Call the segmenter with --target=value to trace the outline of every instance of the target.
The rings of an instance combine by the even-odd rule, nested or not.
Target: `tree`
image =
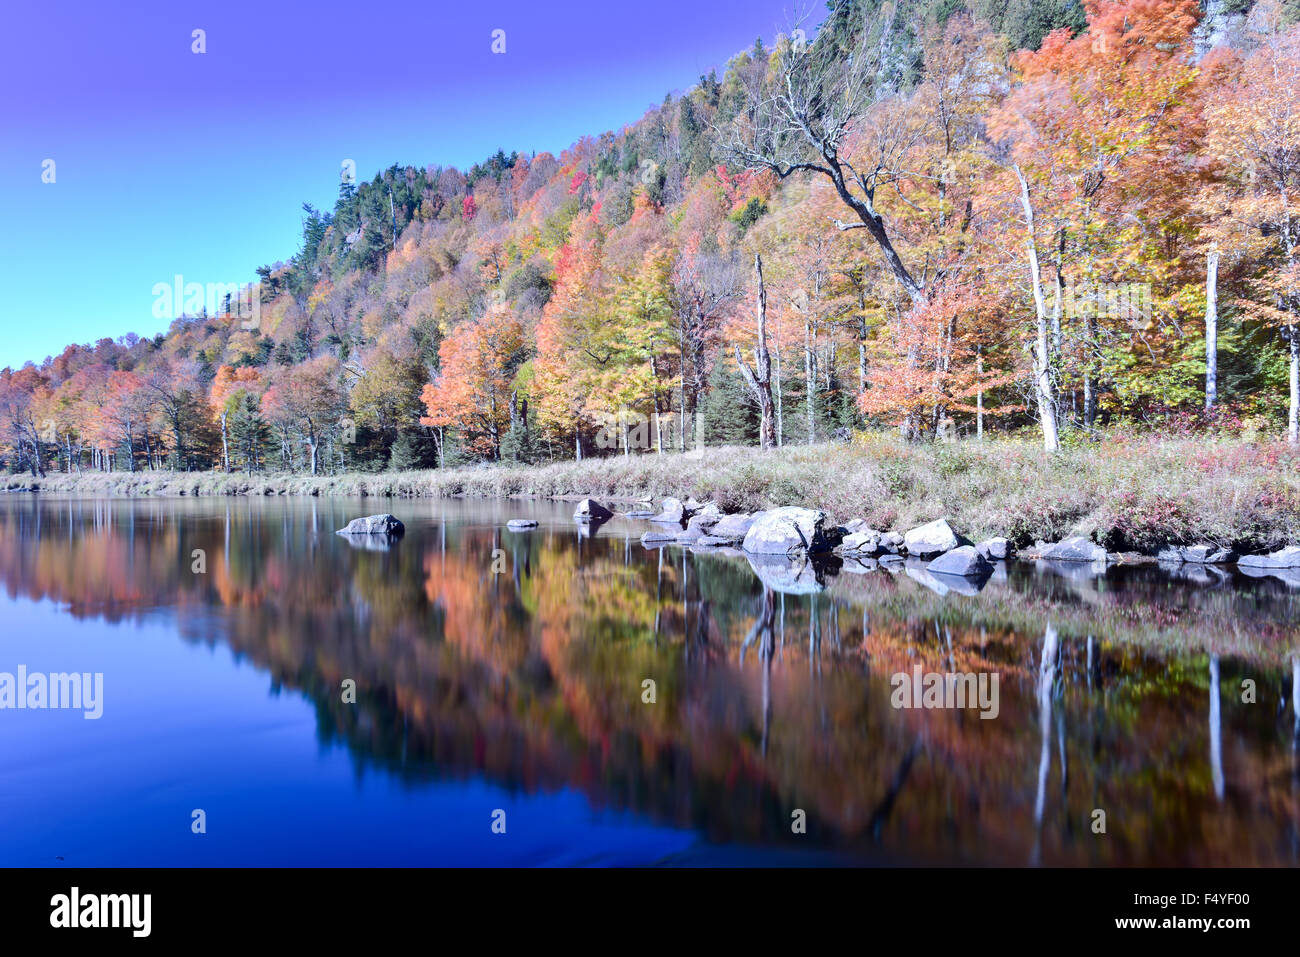
[[[1289,399],[1287,437],[1292,444],[1300,443],[1300,262],[1300,102],[1300,28],[1283,33],[1265,33],[1257,50],[1243,62],[1228,86],[1206,104],[1208,150],[1226,170],[1220,188],[1227,191],[1226,215],[1212,226],[1222,245],[1247,258],[1255,267],[1245,308],[1252,317],[1281,331],[1288,350]]]
[[[467,440],[465,445],[472,453],[496,460],[500,458],[502,436],[510,421],[511,381],[520,360],[523,346],[523,332],[518,319],[506,308],[492,308],[479,319],[461,324],[440,348],[440,370],[434,381],[425,385],[421,395],[427,414],[419,421],[423,425],[441,429],[449,427],[460,430]]]
[[[319,446],[321,439],[337,426],[346,408],[347,397],[341,385],[340,364],[336,357],[325,355],[276,372],[261,399],[260,408],[268,421],[297,430],[308,449],[311,475],[317,475],[319,468]]]
[[[774,412],[771,385],[771,361],[767,340],[767,297],[763,277],[761,256],[756,254],[754,259],[757,286],[756,303],[757,336],[754,351],[754,365],[753,370],[744,362],[739,345],[735,346],[735,357],[744,378],[759,405],[760,423],[759,436],[761,449],[768,450],[775,446]]]

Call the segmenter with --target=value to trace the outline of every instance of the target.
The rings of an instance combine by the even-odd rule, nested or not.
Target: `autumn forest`
[[[762,40],[620,131],[586,137],[559,154],[501,151],[470,169],[391,167],[359,182],[345,170],[332,211],[304,205],[301,249],[248,278],[257,318],[250,321],[228,296],[215,308],[187,309],[159,336],[106,338],[0,374],[0,458],[11,473],[177,471],[372,472],[500,462],[531,463],[686,450],[688,444],[782,447],[888,432],[910,442],[1028,437],[1049,452],[1127,432],[1198,431],[1300,440],[1300,31],[1291,8],[1269,0],[1203,10],[1194,0],[1101,0],[1037,6],[1033,23],[999,3],[840,1],[820,24]]]

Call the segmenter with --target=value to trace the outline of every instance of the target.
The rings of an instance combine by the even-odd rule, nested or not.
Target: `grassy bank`
[[[1022,544],[1083,533],[1113,549],[1151,550],[1171,542],[1208,541],[1244,549],[1274,548],[1300,541],[1300,450],[1281,444],[1254,444],[1203,439],[1112,439],[1048,456],[1031,442],[1007,440],[907,446],[888,437],[874,436],[850,445],[793,446],[767,454],[751,448],[710,448],[699,454],[619,457],[537,466],[482,466],[415,472],[334,475],[187,473],[166,472],[54,474],[40,480],[14,475],[3,480],[8,489],[96,495],[283,495],[434,497],[585,497],[627,500],[671,495],[714,500],[728,512],[794,504],[822,508],[837,522],[859,516],[878,528],[904,529],[943,516],[960,532],[974,538],[1003,534]]]

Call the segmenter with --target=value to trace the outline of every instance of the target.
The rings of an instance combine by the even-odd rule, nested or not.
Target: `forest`
[[[1268,0],[1067,0],[1031,4],[1021,0],[832,0],[818,29],[798,25],[737,55],[623,129],[584,138],[559,154],[500,151],[468,170],[391,166],[360,182],[344,167],[332,211],[304,205],[301,249],[248,278],[258,317],[250,323],[230,302],[186,311],[155,337],[104,338],[0,374],[0,460],[9,473],[180,471],[346,473],[663,454],[703,445],[804,446],[888,431],[908,443],[1023,438],[1050,454],[1085,445],[1103,455],[1114,436],[1141,433],[1300,441],[1300,7]]]

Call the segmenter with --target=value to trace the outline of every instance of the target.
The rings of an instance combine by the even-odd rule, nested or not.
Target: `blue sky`
[[[147,1],[128,4],[23,2],[9,9],[0,39],[0,211],[0,277],[4,288],[0,368],[56,354],[67,344],[133,332],[152,336],[168,323],[152,317],[153,286],[181,274],[187,282],[245,282],[257,266],[293,255],[300,235],[302,202],[332,207],[341,161],[351,158],[363,180],[392,164],[469,166],[499,149],[557,152],[581,136],[619,128],[737,52],[792,26],[802,10],[822,18],[822,4],[775,0],[667,0],[627,4],[573,0],[562,4],[401,2],[395,4],[246,2],[192,3]],[[492,30],[506,30],[506,54],[491,53]],[[206,54],[191,53],[194,29],[206,31]],[[55,183],[42,183],[43,161],[54,159]]]

